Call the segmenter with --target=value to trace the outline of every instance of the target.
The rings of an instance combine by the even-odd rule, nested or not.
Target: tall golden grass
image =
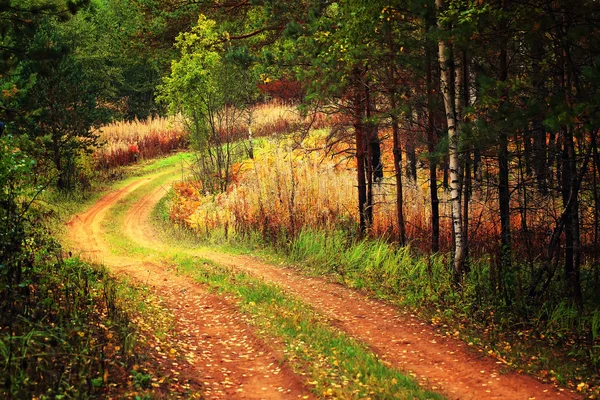
[[[293,235],[304,228],[327,229],[357,229],[358,210],[355,183],[356,176],[354,160],[339,155],[331,157],[324,152],[313,149],[324,148],[328,133],[325,129],[310,132],[300,144],[289,138],[272,138],[256,152],[255,158],[235,166],[235,182],[227,192],[216,195],[204,195],[200,182],[186,182],[176,185],[171,212],[171,218],[185,224],[200,234],[205,234],[217,230],[226,230],[229,235],[234,232],[242,235],[254,231],[259,231],[272,239]],[[388,171],[382,183],[375,185],[374,192],[375,203],[374,212],[375,222],[371,229],[372,235],[393,237],[398,232],[395,218],[395,189],[392,172]],[[412,237],[420,236],[428,229],[427,210],[427,187],[424,181],[405,185],[405,195],[409,201],[406,209],[410,221],[408,231]],[[338,144],[339,148],[332,153],[342,154],[344,144]]]
[[[235,165],[233,183],[227,192],[215,195],[204,195],[200,182],[184,182],[176,185],[170,218],[202,235],[209,235],[215,231],[243,235],[259,231],[268,240],[284,240],[306,228],[324,230],[341,229],[357,232],[358,206],[356,191],[356,165],[354,159],[343,156],[348,145],[340,142],[333,151],[325,151],[328,130],[314,130],[300,142],[287,137],[271,138],[255,154],[255,158]],[[498,215],[497,189],[492,180],[473,192],[469,207],[469,246],[472,255],[497,254],[499,243],[500,223]],[[403,186],[406,233],[412,246],[429,252],[431,237],[431,213],[428,176],[425,170],[420,170],[416,181],[405,178]],[[529,201],[538,206],[524,217],[515,211],[511,218],[516,252],[524,256],[533,248],[541,248],[548,237],[547,233],[560,213],[561,208],[556,199],[529,194]],[[396,214],[394,172],[387,167],[383,182],[374,186],[374,222],[369,235],[394,240],[399,235]],[[450,192],[440,187],[440,251],[451,251],[452,244]],[[391,167],[393,158],[391,139],[383,139],[384,165]],[[516,194],[511,198],[514,211],[522,208],[522,198]],[[494,164],[480,166],[492,176]],[[525,217],[530,232],[523,230]]]
[[[107,170],[137,162],[138,160],[154,158],[188,146],[189,142],[189,133],[186,122],[181,115],[169,117],[150,117],[145,120],[121,121],[105,125],[98,130],[100,146],[93,154],[93,162],[97,169]],[[251,110],[251,124],[253,136],[258,137],[270,136],[295,130],[301,125],[307,123],[293,107],[279,102],[270,102],[254,106]],[[244,118],[239,120],[235,126],[230,127],[229,137],[235,139],[247,138],[248,132],[248,119]]]
[[[97,168],[106,170],[130,164],[142,159],[147,159],[157,157],[187,146],[188,136],[182,124],[175,118],[151,117],[142,121],[138,120],[114,122],[99,129],[99,140],[101,145],[95,152],[93,156],[94,162]]]

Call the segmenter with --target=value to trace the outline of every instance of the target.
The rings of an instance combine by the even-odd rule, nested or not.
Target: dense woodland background
[[[92,192],[101,182],[119,175],[119,167],[190,145],[196,155],[194,181],[176,187],[171,216],[207,238],[249,240],[279,249],[299,262],[313,263],[338,279],[397,298],[413,295],[415,307],[431,307],[433,315],[469,319],[468,325],[506,335],[522,333],[579,365],[574,373],[596,378],[600,360],[600,135],[600,4],[593,0],[513,1],[422,0],[392,1],[246,1],[106,0],[70,1],[0,0],[0,120],[5,124],[0,138],[0,322],[5,332],[28,330],[14,321],[40,321],[40,314],[60,313],[60,304],[43,311],[37,297],[44,274],[64,265],[58,244],[42,227],[53,212],[47,203]],[[412,276],[399,253],[408,252],[420,272]],[[283,108],[287,114],[264,123],[268,108]],[[337,258],[330,264],[332,254],[346,254],[362,250],[365,259]],[[128,134],[132,137],[120,147],[115,143]],[[7,355],[6,370],[17,368]],[[161,134],[143,136],[140,130]]]

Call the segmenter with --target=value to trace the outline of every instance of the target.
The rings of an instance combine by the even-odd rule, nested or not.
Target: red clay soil
[[[81,252],[83,256],[95,262],[102,262],[113,272],[126,275],[149,286],[173,312],[176,323],[174,330],[187,352],[185,359],[192,369],[180,372],[187,376],[193,375],[203,386],[204,398],[243,399],[289,399],[310,396],[302,381],[282,359],[281,350],[267,345],[254,335],[243,314],[236,311],[233,301],[209,292],[201,286],[184,277],[178,276],[167,266],[134,258],[114,255],[103,238],[102,222],[109,208],[149,180],[159,178],[163,174],[154,174],[151,178],[142,179],[104,196],[88,210],[72,219],[68,224],[68,238],[74,250]],[[174,363],[173,368],[182,368]]]
[[[329,318],[337,327],[365,343],[384,360],[397,369],[410,373],[424,386],[445,395],[451,399],[579,399],[579,395],[569,390],[542,383],[531,376],[506,371],[506,367],[502,362],[469,348],[464,342],[442,335],[429,325],[395,307],[370,298],[346,287],[317,278],[306,277],[291,269],[267,264],[249,256],[240,256],[208,251],[186,249],[187,253],[209,259],[217,263],[243,271],[278,285]],[[139,244],[155,248],[165,247],[149,222],[150,212],[166,191],[162,189],[153,191],[142,197],[128,212],[124,228]]]

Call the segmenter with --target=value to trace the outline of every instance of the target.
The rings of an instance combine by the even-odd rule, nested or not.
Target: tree
[[[173,62],[171,75],[166,77],[161,87],[159,100],[168,104],[169,111],[174,114],[181,113],[184,117],[189,129],[192,133],[194,145],[199,152],[198,164],[205,190],[214,191],[224,191],[230,182],[233,153],[239,145],[234,143],[239,138],[234,128],[246,116],[253,97],[251,92],[256,90],[256,83],[245,67],[236,63],[236,57],[231,53],[226,33],[220,34],[216,28],[216,22],[201,14],[197,23],[190,32],[181,34],[177,39],[176,44],[181,53],[179,59]]]
[[[71,189],[75,187],[76,166],[78,155],[94,146],[96,137],[92,129],[109,120],[111,115],[110,104],[116,97],[114,81],[119,79],[119,70],[111,66],[109,58],[115,59],[107,49],[97,45],[100,33],[98,27],[88,20],[90,9],[82,10],[86,2],[64,2],[54,1],[40,6],[35,3],[12,2],[7,6],[8,19],[14,19],[13,28],[3,32],[6,43],[10,44],[5,54],[8,73],[0,77],[3,87],[11,89],[3,91],[0,108],[13,132],[27,134],[35,145],[30,149],[33,156],[41,161],[37,164],[38,172],[49,172],[55,176],[58,189]],[[52,160],[48,164],[43,160]]]
[[[441,78],[440,80],[446,114],[449,147],[451,200],[452,204],[452,222],[454,238],[454,255],[453,268],[455,279],[457,281],[464,271],[464,266],[466,251],[463,234],[463,226],[459,180],[460,170],[459,151],[460,143],[457,125],[454,92],[451,87],[452,77],[453,70],[448,62],[448,50],[444,39],[440,37],[438,53],[441,72]],[[436,0],[437,12],[441,12],[443,5],[442,0]],[[441,22],[438,22],[439,29],[443,29]]]

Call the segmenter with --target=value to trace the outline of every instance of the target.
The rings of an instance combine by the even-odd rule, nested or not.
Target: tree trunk
[[[398,227],[398,239],[401,246],[404,246],[406,242],[406,236],[403,206],[402,164],[402,153],[398,117],[396,109],[397,105],[394,55],[395,57],[395,48],[390,29],[388,36],[388,41],[390,48],[389,83],[389,93],[391,112],[393,140],[393,156],[396,190],[396,216]]]
[[[253,141],[252,124],[252,120],[253,120],[251,111],[250,113],[249,111],[248,118],[248,156],[250,159],[254,159],[254,150]]]
[[[378,125],[372,122],[369,127],[369,139],[370,157],[370,161],[372,168],[372,180],[376,183],[380,183],[383,179],[383,170],[381,144],[378,133],[379,132]]]
[[[464,163],[463,186],[463,193],[462,197],[463,207],[463,232],[465,240],[465,257],[468,257],[469,231],[469,206],[471,194],[472,185],[471,176],[471,159],[470,152],[467,152],[464,157],[465,165]]]
[[[367,202],[365,167],[365,154],[366,142],[364,137],[363,124],[362,120],[364,109],[360,78],[361,78],[361,71],[355,68],[354,75],[353,113],[356,149],[357,173],[357,188],[359,215],[359,229],[361,235],[365,235],[368,229],[366,216]]]
[[[434,103],[434,86],[432,69],[434,65],[432,60],[435,50],[427,46],[426,51],[427,77],[426,75],[427,83],[427,139],[429,158],[429,180],[430,192],[431,214],[431,226],[432,230],[431,243],[431,250],[433,254],[439,251],[439,237],[440,233],[439,220],[439,205],[437,175],[437,164],[435,160],[436,143],[436,134],[434,116]]]
[[[470,104],[469,81],[469,64],[466,50],[456,51],[456,57],[461,59],[460,63],[455,63],[455,94],[456,98],[455,103],[457,118],[461,121],[465,121],[465,116],[463,110]],[[462,192],[461,197],[463,209],[463,232],[465,252],[465,260],[468,260],[469,238],[469,207],[471,192],[471,166],[470,151],[467,149],[461,158],[463,169],[460,171]],[[468,262],[465,262],[464,267],[466,272],[468,269]]]
[[[598,187],[599,182],[598,178],[600,175],[600,156],[598,151],[596,135],[597,137],[597,130],[592,133],[593,159],[593,182],[594,204],[594,243],[600,243],[600,194]],[[598,301],[600,301],[600,250],[598,246],[594,246],[594,261],[593,265],[594,269],[594,292]]]
[[[583,304],[580,276],[581,258],[581,251],[579,217],[579,187],[577,175],[577,164],[573,125],[565,125],[563,129],[562,192],[564,204],[573,203],[570,211],[566,218],[565,227],[565,260],[564,269],[567,292],[574,303],[581,308]],[[572,69],[569,43],[567,42],[566,37],[570,28],[570,11],[565,6],[562,10],[562,23],[558,30],[561,36],[562,48],[558,59],[560,63],[559,68],[560,74],[559,76],[564,103],[567,108],[572,108],[571,100],[577,93],[578,84],[577,77],[577,72]],[[586,172],[584,165],[581,171],[582,179]]]
[[[501,127],[499,134],[498,153],[498,180],[499,208],[501,228],[501,244],[500,255],[501,267],[500,276],[505,276],[511,269],[511,265],[512,259],[511,250],[510,213],[509,165],[508,136],[505,127]],[[506,45],[503,44],[500,55],[500,81],[505,82],[508,76],[507,55]],[[507,98],[505,89],[503,92],[503,99]],[[510,301],[508,296],[506,300]]]
[[[406,151],[408,164],[406,170],[406,177],[411,180],[415,182],[417,181],[417,161],[416,150],[415,145],[412,139],[409,139],[406,144]]]
[[[478,190],[481,186],[482,181],[481,160],[481,150],[476,145],[473,151],[473,161],[472,172],[473,180],[476,184],[474,185]]]
[[[451,96],[451,90],[450,85],[452,77],[451,72],[446,56],[446,46],[444,40],[439,40],[439,60],[441,71],[441,88],[443,95],[446,114],[447,125],[449,144],[449,163],[452,217],[452,222],[454,237],[454,256],[453,269],[455,281],[458,281],[464,270],[465,252],[464,240],[462,226],[462,215],[459,182],[459,136],[456,127],[456,123],[454,102]],[[436,5],[439,12],[442,7],[442,0],[436,0]],[[438,26],[441,31],[441,24],[438,19]]]
[[[373,117],[376,112],[376,106],[371,95],[371,90],[370,83],[367,81],[366,90],[366,116],[368,121],[367,128],[369,151],[369,161],[371,166],[372,180],[373,182],[378,183],[383,180],[383,171],[384,169],[382,161],[381,141],[379,137],[379,127],[377,122],[373,120]]]
[[[363,123],[364,139],[366,143],[367,151],[366,168],[367,190],[367,201],[365,213],[367,227],[370,228],[373,223],[373,213],[374,183],[377,181],[376,170],[380,169],[382,178],[381,153],[377,132],[377,126],[372,119],[372,106],[370,88],[370,83],[366,77],[365,88],[365,100],[364,104],[365,108],[366,123]]]
[[[392,118],[393,142],[394,149],[393,150],[395,175],[396,187],[397,188],[396,195],[396,205],[399,241],[400,245],[404,246],[406,242],[406,237],[404,216],[403,209],[403,198],[402,175],[402,166],[401,147],[399,135],[400,135],[397,117],[394,115]],[[392,107],[395,107],[395,95],[391,95],[391,101]]]
[[[578,305],[582,305],[582,295],[580,281],[580,256],[581,252],[580,245],[579,222],[579,188],[577,187],[576,158],[572,129],[566,128],[564,132],[563,159],[562,175],[563,181],[562,198],[565,205],[572,201],[572,205],[566,218],[565,225],[565,262],[564,267],[565,279],[567,286],[567,290],[572,300]]]

